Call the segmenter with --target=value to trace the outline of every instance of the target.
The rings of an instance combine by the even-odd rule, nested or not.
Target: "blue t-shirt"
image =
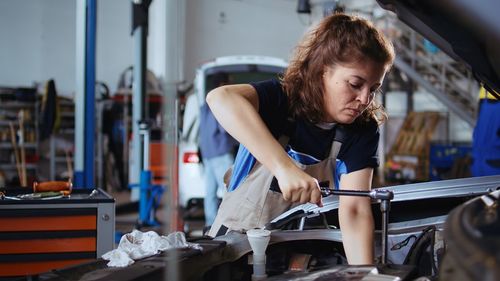
[[[233,149],[236,147],[237,143],[235,139],[218,123],[210,109],[206,103],[200,108],[200,151],[203,158],[209,159],[229,153],[233,153]]]
[[[343,125],[345,136],[337,158],[336,172],[334,176],[337,186],[340,179],[340,175],[349,173],[369,167],[378,167],[379,163],[378,152],[379,131],[377,121],[373,120],[362,124],[356,123]],[[292,158],[303,164],[309,165],[320,162],[328,156],[335,134],[336,127],[325,129],[320,127],[305,120],[295,120],[286,150]],[[277,78],[250,84],[256,89],[259,99],[259,114],[274,137],[278,138],[285,133],[284,129],[288,127],[288,98]],[[244,146],[240,145],[235,161],[230,182],[228,188],[229,192],[236,189],[242,181],[247,176],[254,165],[256,160],[253,156]]]

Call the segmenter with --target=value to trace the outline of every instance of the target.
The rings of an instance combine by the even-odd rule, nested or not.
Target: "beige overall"
[[[284,200],[282,193],[270,190],[270,187],[274,177],[269,170],[257,161],[248,175],[238,187],[233,191],[225,193],[223,200],[219,208],[217,215],[208,235],[214,237],[226,234],[229,230],[244,231],[254,228],[260,228],[282,213],[299,204]],[[341,146],[341,142],[334,140],[332,144],[329,155],[327,158],[320,162],[312,165],[304,165],[294,161],[300,168],[310,175],[315,178],[321,183],[328,183],[329,188],[334,189],[336,188],[333,176],[335,174],[336,162],[336,158]],[[284,147],[288,142],[289,138],[283,135],[279,140]]]

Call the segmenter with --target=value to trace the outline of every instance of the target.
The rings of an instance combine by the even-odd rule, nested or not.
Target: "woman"
[[[210,235],[224,234],[229,229],[239,230],[262,226],[280,213],[295,204],[308,202],[322,206],[320,186],[325,184],[332,188],[364,190],[370,190],[374,168],[379,164],[377,153],[379,137],[378,124],[385,120],[386,115],[374,99],[394,59],[394,51],[390,42],[366,20],[344,14],[334,14],[325,18],[307,34],[297,48],[289,66],[281,80],[271,80],[248,84],[224,86],[211,91],[207,97],[207,102],[218,121],[231,135],[241,143],[226,193]],[[369,198],[340,196],[339,217],[345,251],[349,264],[370,264],[374,263],[373,250],[373,233],[374,225]],[[341,143],[340,148],[334,143]]]

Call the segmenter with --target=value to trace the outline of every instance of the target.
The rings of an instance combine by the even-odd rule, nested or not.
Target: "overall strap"
[[[336,125],[334,139],[331,146],[330,150],[328,154],[328,158],[336,159],[337,157],[343,142],[345,142],[345,140],[347,135],[343,126],[342,125],[338,125],[337,127]]]
[[[335,139],[332,143],[332,144],[329,155],[328,157],[332,159],[336,159],[340,150],[342,143],[336,140]]]
[[[336,168],[336,160],[341,148],[343,143],[345,142],[347,134],[346,135],[345,128],[341,125],[337,125],[335,129],[335,133],[331,146],[330,150],[328,154],[327,159],[330,159],[331,169],[334,175],[337,173]],[[340,188],[339,187],[334,179],[331,184],[333,185],[328,184],[329,188],[336,189]],[[321,182],[320,185],[321,187]]]
[[[278,138],[278,141],[284,149],[288,144],[290,139],[293,135],[295,132],[296,126],[296,122],[290,116],[287,120],[282,133],[281,134]]]

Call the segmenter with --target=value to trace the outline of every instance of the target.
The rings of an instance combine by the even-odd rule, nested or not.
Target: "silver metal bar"
[[[478,195],[490,192],[490,191],[500,187],[500,175],[495,176],[490,176],[466,178],[419,183],[401,185],[386,187],[383,188],[394,192],[394,198],[392,202],[423,199],[430,198],[434,198],[451,197],[469,195]]]
[[[382,227],[381,225],[382,233],[381,242],[382,250],[382,254],[381,263],[386,265],[387,261],[388,249],[388,226],[390,207],[390,199],[383,199],[380,204],[380,208],[382,215]]]
[[[305,221],[306,217],[302,217],[299,222],[299,226],[298,228],[299,230],[303,230],[304,229]]]

